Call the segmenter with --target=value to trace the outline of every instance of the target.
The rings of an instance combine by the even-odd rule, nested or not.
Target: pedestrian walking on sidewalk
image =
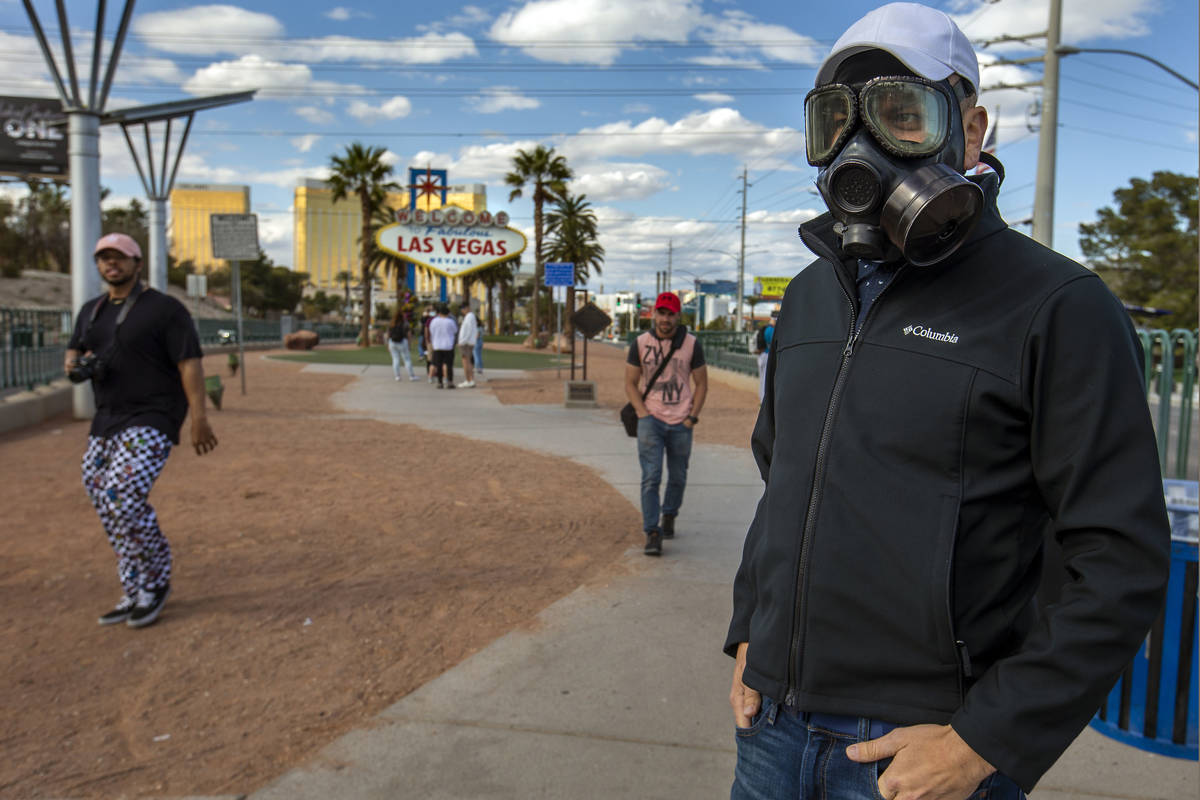
[[[692,444],[692,435],[707,395],[707,370],[701,343],[678,322],[682,304],[675,294],[665,291],[656,299],[651,330],[638,336],[629,349],[625,371],[625,395],[638,414],[637,433],[638,454],[641,470],[641,505],[645,538],[645,555],[657,556],[662,554],[662,538],[674,538],[676,517],[682,504]],[[665,493],[660,503],[660,491],[665,454],[668,475]],[[653,377],[653,382],[647,393],[647,385]]]
[[[432,355],[433,368],[436,375],[438,388],[454,389],[453,363],[457,336],[457,325],[451,316],[448,304],[440,303],[437,307],[437,315],[429,322],[429,338]]]
[[[435,373],[429,331],[430,322],[435,318],[436,312],[433,305],[428,305],[425,310],[421,320],[421,330],[418,347],[425,365],[428,382],[433,384]]]
[[[474,350],[476,342],[480,335],[477,317],[471,309],[469,300],[464,300],[461,305],[462,321],[457,333],[457,344],[461,355],[465,379],[462,383],[457,385],[461,388],[474,388]]]
[[[946,13],[912,3],[891,3],[867,14],[836,41],[805,101],[806,152],[829,212],[801,226],[802,241],[819,257],[795,276],[786,291],[769,354],[764,398],[751,442],[765,487],[746,537],[724,652],[736,658],[730,692],[738,754],[731,798],[1014,800],[1025,796],[1086,725],[1136,651],[1161,608],[1168,571],[1169,535],[1156,444],[1142,384],[1142,348],[1121,304],[1094,273],[1007,227],[996,207],[1004,167],[982,149],[988,113],[976,104],[980,70],[970,42]],[[1056,604],[1038,605],[1048,531],[1058,540],[1070,576]],[[993,171],[965,177],[982,159]]]
[[[388,347],[391,357],[395,381],[402,381],[400,365],[402,361],[410,381],[416,381],[417,377],[414,372],[412,362],[409,337],[411,328],[401,306],[398,303],[387,332],[388,338]]]
[[[125,592],[113,609],[98,617],[101,625],[124,623],[135,629],[149,625],[159,617],[171,589],[172,554],[147,495],[164,467],[186,416],[191,415],[191,440],[197,454],[208,453],[218,442],[207,420],[201,348],[191,316],[180,301],[139,283],[142,255],[138,242],[123,233],[101,236],[94,249],[95,262],[108,291],[82,305],[65,353],[64,370],[73,383],[91,382],[96,406],[81,467],[83,484],[118,559],[118,577]]]

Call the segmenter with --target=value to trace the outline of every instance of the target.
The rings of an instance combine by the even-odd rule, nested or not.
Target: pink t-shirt
[[[682,343],[658,378],[645,400],[645,405],[652,416],[669,424],[680,424],[691,414],[693,403],[693,389],[690,375],[693,370],[705,365],[702,348],[694,335],[685,332]],[[670,351],[671,340],[658,338],[653,332],[645,332],[638,336],[626,362],[642,368],[642,375],[638,390],[644,392],[647,383]]]

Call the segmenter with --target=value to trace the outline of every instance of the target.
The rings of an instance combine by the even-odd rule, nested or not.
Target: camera
[[[67,373],[69,380],[73,383],[82,383],[88,380],[103,381],[106,371],[106,364],[96,354],[88,354],[75,359]]]

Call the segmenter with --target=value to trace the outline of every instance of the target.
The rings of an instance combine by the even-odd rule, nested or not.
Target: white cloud
[[[620,113],[627,114],[649,114],[653,112],[653,107],[646,103],[630,103],[623,106]]]
[[[812,38],[795,32],[785,26],[758,22],[750,15],[740,11],[726,11],[719,17],[706,15],[700,30],[701,39],[714,43],[717,56],[727,56],[735,61],[748,59],[752,54],[774,61],[783,61],[806,64],[818,64],[825,55],[825,48]]]
[[[590,135],[572,139],[560,147],[572,159],[593,157],[637,156],[649,153],[684,152],[694,155],[717,154],[731,154],[749,157],[760,157],[787,148],[794,148],[802,142],[802,132],[791,128],[769,128],[747,120],[735,109],[720,108],[702,112],[694,112],[674,122],[655,117],[634,125],[627,120],[582,130]]]
[[[702,102],[715,105],[727,104],[731,103],[735,100],[734,96],[728,94],[715,92],[710,92],[693,95],[694,98]]]
[[[178,10],[142,13],[134,16],[132,26],[133,33],[153,48],[167,52],[202,55],[251,51],[264,40],[276,39],[284,34],[284,25],[272,15],[250,11],[231,5],[200,5]]]
[[[607,202],[643,199],[671,187],[667,171],[650,164],[598,163],[581,165],[575,169],[575,177],[570,183],[570,191],[575,194],[586,194],[589,199],[595,202]]]
[[[314,134],[309,134],[303,136],[292,138],[290,141],[295,148],[301,153],[310,151],[315,144],[321,139],[321,136]]]
[[[516,87],[497,86],[485,89],[481,95],[467,99],[471,109],[478,113],[488,114],[501,112],[507,110],[521,110],[537,108],[541,105],[540,100],[522,95]]]
[[[417,30],[426,31],[441,31],[456,28],[462,28],[482,25],[491,19],[491,15],[484,9],[473,5],[466,5],[461,8],[458,13],[451,16],[444,20],[416,26]]]
[[[316,124],[322,124],[332,122],[335,118],[333,114],[326,110],[313,106],[303,106],[292,109],[293,113],[310,122]]]
[[[309,62],[342,61],[367,61],[400,64],[436,64],[478,54],[472,38],[460,33],[445,34],[430,32],[421,36],[399,39],[379,40],[337,36],[324,37],[317,39],[298,40],[287,48],[287,58]]]
[[[409,100],[402,96],[395,96],[380,104],[373,104],[360,100],[354,100],[347,107],[347,113],[365,122],[370,122],[385,119],[397,119],[405,117],[411,112],[412,106]]]
[[[201,95],[253,89],[259,89],[257,97],[261,99],[292,96],[298,93],[358,94],[363,92],[363,88],[356,85],[314,80],[311,70],[303,64],[289,64],[265,59],[257,55],[246,55],[234,61],[219,62],[200,69],[182,85],[183,90],[193,94]]]
[[[1063,8],[1061,40],[1072,44],[1102,38],[1124,39],[1146,35],[1149,31],[1147,17],[1161,11],[1161,4],[1153,0],[1090,0],[1086,3],[1064,3]],[[1046,5],[1044,0],[1006,0],[1002,3],[990,4],[974,1],[954,17],[971,39],[989,38],[1001,30],[1015,35],[1035,34],[1046,29],[1047,23]],[[1040,49],[1044,41],[1034,39],[1032,44],[1024,45],[1023,49]],[[999,52],[1013,45],[995,47]]]
[[[701,17],[701,4],[692,0],[531,0],[518,9],[505,12],[497,18],[490,31],[492,39],[520,48],[529,56],[539,60],[566,63],[613,64],[623,47],[614,43],[648,40],[684,42]]]
[[[207,5],[173,11],[151,12],[135,18],[134,31],[151,48],[166,52],[211,56],[221,55],[256,56],[268,61],[293,61],[303,63],[366,61],[400,64],[433,64],[477,54],[473,39],[463,34],[430,32],[414,37],[386,39],[367,39],[342,36],[284,39],[284,25],[273,16],[226,5]],[[342,10],[351,15],[361,16],[362,12]]]
[[[369,12],[357,10],[342,6],[337,6],[324,13],[324,17],[337,21],[348,21],[355,18],[372,19],[374,15]]]

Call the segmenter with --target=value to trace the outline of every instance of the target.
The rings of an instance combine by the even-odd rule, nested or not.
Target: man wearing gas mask
[[[124,591],[117,605],[97,618],[101,625],[125,624],[135,629],[157,621],[170,591],[172,560],[170,546],[159,526],[157,515],[147,498],[178,438],[183,421],[190,411],[192,443],[198,455],[207,453],[218,444],[206,416],[202,353],[192,318],[179,300],[140,284],[141,250],[136,241],[124,233],[111,233],[99,238],[93,253],[100,276],[108,285],[107,292],[82,305],[65,355],[64,370],[73,382],[91,381],[96,407],[82,464],[82,482],[118,559],[118,576]]]
[[[737,728],[738,760],[731,797],[916,800],[1012,799],[1028,792],[1083,728],[1134,653],[1160,609],[1167,574],[1169,537],[1156,446],[1142,387],[1142,348],[1120,304],[1093,273],[1008,228],[995,207],[1003,167],[987,155],[993,173],[963,177],[978,161],[988,115],[976,102],[980,71],[970,43],[947,15],[920,5],[895,2],[870,13],[839,38],[804,103],[808,154],[830,212],[801,227],[801,237],[819,258],[796,276],[786,292],[768,360],[765,395],[751,443],[766,486],[745,541],[725,651],[736,658],[730,697]],[[1054,606],[1037,607],[1046,530],[1060,543],[1071,579]]]

